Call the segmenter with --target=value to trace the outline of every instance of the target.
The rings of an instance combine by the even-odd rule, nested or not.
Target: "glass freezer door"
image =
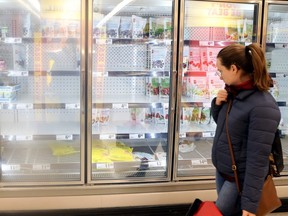
[[[270,90],[272,94],[278,103],[279,107],[281,111],[281,119],[279,127],[281,131],[281,138],[283,151],[284,161],[284,170],[287,175],[288,167],[287,157],[288,155],[288,141],[287,137],[288,133],[288,110],[287,106],[288,90],[288,64],[287,60],[288,50],[288,6],[287,2],[281,1],[277,3],[272,1],[268,1],[265,6],[264,19],[264,26],[263,31],[264,38],[263,43],[265,44],[266,58],[267,62],[268,70],[273,80],[273,86]]]
[[[93,4],[93,26],[92,75],[91,129],[92,134],[89,157],[91,181],[97,183],[105,181],[142,181],[167,179],[169,145],[168,140],[170,82],[171,78],[172,10],[172,0],[161,0],[157,1],[145,0],[108,0],[104,2],[95,0]]]
[[[184,28],[182,33],[184,38],[183,43],[182,59],[183,65],[178,71],[182,71],[182,79],[178,81],[178,86],[181,86],[180,96],[181,100],[177,107],[179,107],[178,114],[179,134],[176,142],[178,146],[175,157],[178,158],[177,162],[175,178],[190,178],[198,176],[214,176],[214,168],[211,159],[211,151],[216,125],[211,118],[210,113],[211,101],[216,95],[219,89],[224,88],[224,83],[217,74],[216,61],[217,54],[223,47],[232,43],[237,43],[248,44],[252,42],[259,42],[260,22],[258,16],[261,6],[257,3],[241,3],[205,1],[189,1],[185,1]]]
[[[56,1],[46,0],[0,0],[0,148],[1,165],[0,184],[13,184],[17,185],[30,184],[34,185],[41,184],[74,184],[82,181],[80,163],[82,151],[80,141],[81,122],[80,113],[82,108],[80,97],[80,16],[81,0],[74,0],[72,5],[70,0],[60,0]]]

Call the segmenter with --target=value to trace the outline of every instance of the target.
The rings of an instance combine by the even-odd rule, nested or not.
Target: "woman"
[[[273,139],[281,117],[279,109],[275,100],[268,91],[271,83],[271,79],[267,71],[265,57],[261,48],[256,44],[251,44],[247,46],[236,44],[232,44],[222,49],[217,56],[217,63],[218,73],[220,77],[225,83],[225,89],[219,91],[216,98],[213,99],[211,113],[217,125],[212,151],[212,159],[213,163],[216,168],[216,184],[218,197],[216,201],[216,205],[224,216],[238,215],[247,216],[254,216],[256,212],[261,194],[262,187],[269,168],[269,162],[268,157],[271,150]],[[227,108],[230,100],[231,104],[228,115],[228,128],[233,148],[241,191],[241,197],[238,193],[233,171],[231,167],[232,163],[227,138],[225,122]]]

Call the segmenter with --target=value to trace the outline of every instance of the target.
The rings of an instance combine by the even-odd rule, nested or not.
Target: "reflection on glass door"
[[[267,64],[269,72],[272,77],[273,81],[273,86],[270,90],[277,102],[281,111],[281,119],[279,127],[282,136],[281,137],[283,152],[284,159],[284,163],[287,164],[286,157],[287,159],[288,141],[286,136],[288,133],[288,111],[287,107],[288,89],[288,65],[287,61],[288,49],[288,33],[287,29],[288,25],[288,6],[287,2],[276,3],[273,1],[267,1],[265,7],[264,18],[264,26],[263,31],[264,38],[263,42],[265,46]],[[284,166],[285,170],[283,171],[287,171],[287,166]]]
[[[172,10],[172,0],[149,1],[119,0],[109,0],[104,3],[95,0],[93,6],[93,20],[92,93],[91,129],[92,133],[92,142],[90,146],[91,181],[98,182],[107,180],[130,181],[143,181],[149,179],[167,179],[168,144],[168,134],[169,104],[171,72]]]
[[[211,159],[211,151],[216,125],[210,115],[211,100],[215,97],[219,89],[224,88],[224,83],[217,74],[216,61],[217,54],[223,47],[232,43],[239,43],[248,44],[254,42],[259,42],[259,24],[258,11],[260,7],[258,3],[249,4],[247,3],[242,3],[203,1],[185,1],[185,8],[183,36],[184,40],[183,45],[183,54],[182,81],[180,81],[181,89],[181,101],[178,112],[179,114],[178,122],[180,125],[178,140],[178,152],[176,151],[178,159],[177,164],[177,177],[179,178],[214,175],[214,168]]]
[[[80,98],[80,12],[81,4],[80,0],[73,1],[65,0],[54,1],[46,0],[24,0],[20,1],[12,0],[0,1],[0,128],[1,184],[7,184],[11,183],[18,184],[22,183],[39,184],[47,184],[63,182],[72,184],[81,181],[80,166],[80,154],[81,150],[80,137],[80,108],[82,108]]]

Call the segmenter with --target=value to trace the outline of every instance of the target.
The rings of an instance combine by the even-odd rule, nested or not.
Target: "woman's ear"
[[[234,64],[232,64],[231,67],[232,72],[237,72],[238,70],[237,66]]]

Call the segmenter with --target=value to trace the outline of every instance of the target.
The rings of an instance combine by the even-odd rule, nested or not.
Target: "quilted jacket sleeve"
[[[250,116],[248,132],[247,149],[246,170],[245,177],[243,185],[242,196],[241,200],[242,208],[250,212],[255,213],[257,209],[258,203],[265,178],[268,172],[268,158],[271,148],[274,137],[275,132],[278,126],[278,122],[280,121],[280,113],[278,107],[272,106],[267,106],[263,107],[259,106],[260,107],[256,107],[251,111]]]

